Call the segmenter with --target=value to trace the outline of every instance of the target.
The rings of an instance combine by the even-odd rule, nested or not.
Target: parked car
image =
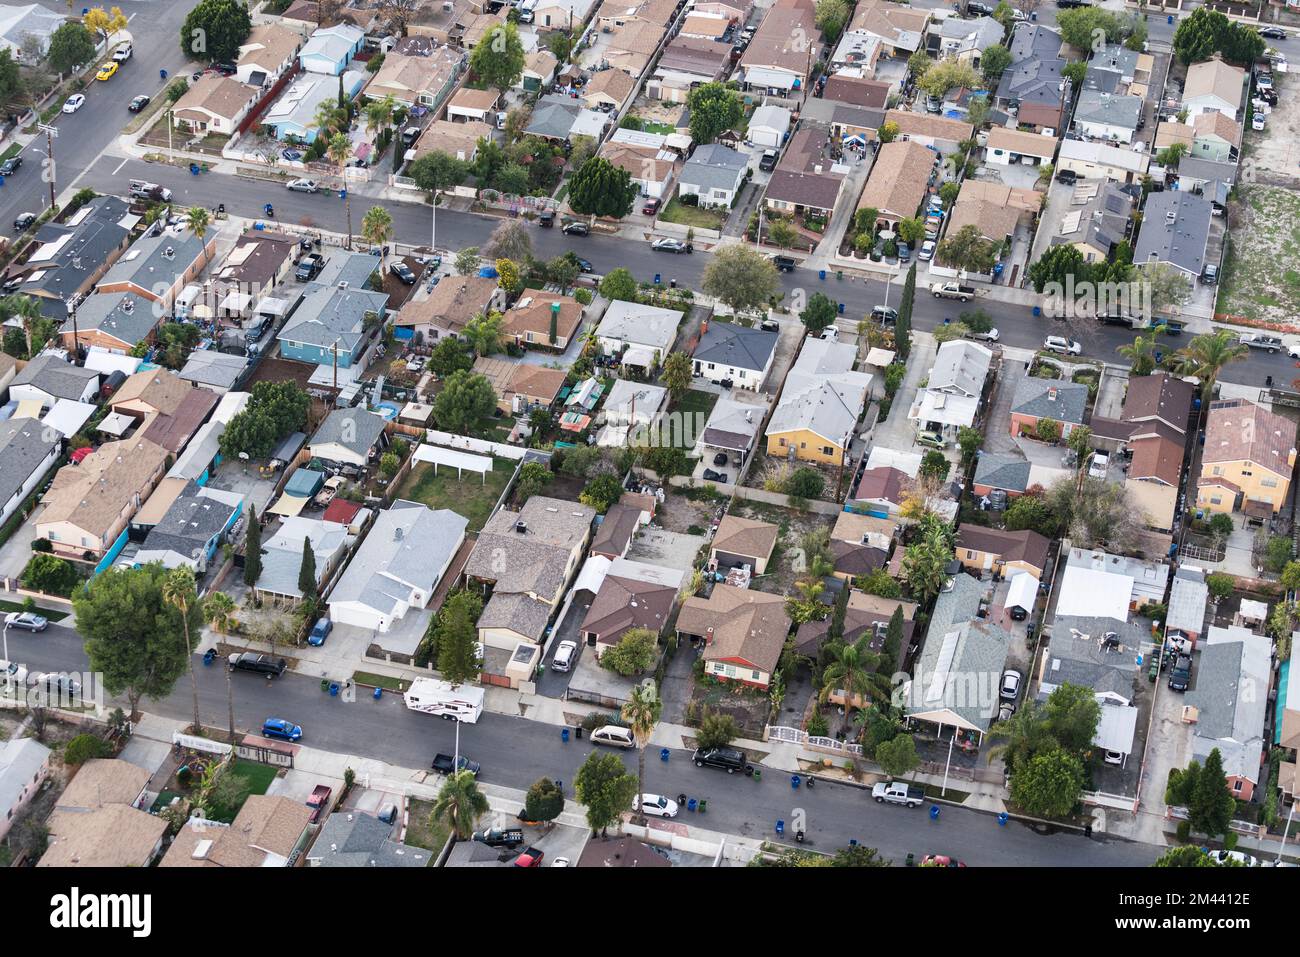
[[[779,154],[774,150],[766,150],[763,154],[759,163],[759,167],[761,171],[770,172],[775,168]]]
[[[132,57],[133,51],[131,43],[126,43],[116,49],[111,58],[121,64]]]
[[[752,776],[753,770],[743,751],[729,746],[709,749],[699,749],[694,752],[693,761],[697,767],[713,767],[725,770],[730,774],[740,771]]]
[[[472,840],[485,844],[491,847],[504,847],[512,849],[523,843],[525,839],[522,828],[514,827],[506,828],[492,828],[482,831],[476,831],[472,833]]]
[[[469,760],[464,754],[454,758],[453,756],[445,753],[438,753],[432,761],[432,769],[444,774],[451,774],[454,766],[457,771],[468,771],[476,777],[481,769],[479,763]]]
[[[602,744],[627,749],[635,747],[637,743],[629,728],[617,725],[608,725],[597,729],[591,733],[590,739],[593,744]]]
[[[553,210],[547,209],[540,212],[538,219],[538,225],[542,228],[553,228],[555,220],[555,214]]]
[[[651,198],[646,201],[642,207],[642,214],[653,216],[658,213],[661,203],[659,199]]]
[[[703,470],[702,476],[705,481],[714,482],[727,485],[729,477],[728,473],[721,473],[707,468]]]
[[[0,176],[8,177],[16,173],[22,164],[22,159],[21,155],[16,155],[4,161],[0,166]]]
[[[564,224],[562,228],[562,232],[568,235],[577,236],[588,236],[591,230],[586,222],[572,221]]]
[[[645,793],[633,797],[633,811],[641,811],[644,815],[666,818],[672,818],[677,816],[678,806],[676,802],[664,796],[649,793]]]
[[[552,660],[552,670],[559,672],[569,672],[578,654],[578,646],[576,642],[571,640],[565,640],[558,644]]]
[[[303,733],[301,727],[285,719],[272,717],[265,720],[260,734],[264,737],[275,738],[292,742],[296,742],[301,739]]]
[[[407,285],[414,285],[417,280],[416,274],[401,260],[396,260],[389,265],[389,273]]]
[[[1209,852],[1209,856],[1221,865],[1228,865],[1232,864],[1249,867],[1257,866],[1256,858],[1242,851],[1221,849]]]
[[[898,313],[896,308],[878,305],[873,308],[871,315],[873,321],[877,321],[884,325],[892,325],[896,322]]]
[[[1257,111],[1252,114],[1251,126],[1253,131],[1263,131],[1265,128],[1265,117],[1263,113]]]
[[[950,867],[963,868],[967,866],[964,862],[947,855],[937,855],[933,854],[924,856],[921,866],[934,867]],[[1081,0],[1057,0],[1058,6],[1082,6],[1087,5]]]
[[[309,818],[309,823],[317,824],[328,811],[332,790],[328,785],[316,785],[305,803],[307,807],[313,809]]]
[[[592,263],[584,258],[580,257],[574,257],[574,260],[578,266],[581,273],[588,274],[594,273],[594,267]]]
[[[228,667],[230,671],[246,671],[266,676],[268,680],[281,676],[287,668],[287,660],[283,658],[277,658],[267,654],[261,654],[250,652],[231,654],[228,660]]]
[[[101,65],[99,70],[96,75],[96,80],[101,81],[109,81],[118,71],[120,64],[115,61],[110,61]]]
[[[513,866],[518,867],[540,867],[544,858],[544,852],[532,846],[530,846],[516,858]]]
[[[1262,38],[1276,40],[1284,40],[1288,38],[1286,31],[1279,27],[1273,26],[1267,26],[1262,28],[1258,32]]]
[[[37,673],[30,680],[30,686],[42,694],[59,698],[77,698],[81,692],[81,683],[66,673]]]
[[[1060,169],[1056,174],[1057,181],[1066,185],[1075,185],[1078,180],[1078,176],[1075,171],[1068,169]]]
[[[319,646],[323,645],[330,632],[332,631],[333,623],[331,619],[327,617],[322,617],[316,621],[307,640],[308,644],[312,646]]]
[[[292,148],[284,148],[281,153],[282,158],[289,162],[297,162],[303,159],[304,153],[300,150]]]
[[[1050,352],[1072,355],[1080,355],[1082,350],[1078,341],[1059,336],[1048,336],[1044,339],[1043,350]]]
[[[424,356],[414,355],[407,359],[407,371],[413,374],[420,373],[425,367],[427,361]]]
[[[62,112],[68,114],[75,113],[84,105],[86,98],[84,94],[78,93],[70,96],[66,99],[62,107]]]
[[[969,330],[965,333],[965,337],[970,339],[982,341],[997,342],[1000,337],[999,331],[996,327],[992,327],[985,331]]]
[[[797,265],[796,261],[790,257],[778,255],[773,255],[772,260],[773,264],[779,272],[793,272]]]
[[[293,180],[286,184],[288,190],[313,194],[319,191],[319,187],[314,180],[303,178]]]
[[[138,113],[151,102],[151,97],[142,94],[135,97],[131,100],[128,106],[128,110],[133,113]]]
[[[331,503],[345,483],[345,479],[337,474],[325,479],[313,502],[316,507],[324,509]]]
[[[1093,452],[1093,454],[1088,473],[1090,477],[1101,479],[1105,479],[1108,469],[1109,461],[1109,457],[1107,453],[1100,451]]]
[[[1171,690],[1184,692],[1189,688],[1192,669],[1192,659],[1186,655],[1179,655],[1176,660],[1169,674],[1168,685]]]
[[[43,616],[30,612],[11,612],[5,616],[4,628],[13,628],[35,632],[43,632],[48,626],[48,620]]]
[[[1016,701],[1023,678],[1022,673],[1014,669],[1008,669],[1003,672],[1000,683],[999,692],[1000,698],[1005,701]]]
[[[947,442],[940,433],[929,430],[920,430],[916,435],[915,440],[917,444],[939,450],[946,448]]]
[[[692,247],[686,243],[677,239],[667,238],[662,238],[654,241],[651,245],[653,250],[670,252],[679,254],[692,252]]]

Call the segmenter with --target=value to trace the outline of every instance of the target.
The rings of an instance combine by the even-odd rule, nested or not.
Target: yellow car
[[[112,78],[119,69],[119,64],[113,60],[102,65],[97,74],[96,78],[100,81],[106,81]]]

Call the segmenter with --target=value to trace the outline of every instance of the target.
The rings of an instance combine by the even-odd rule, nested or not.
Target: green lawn
[[[718,210],[683,205],[675,195],[658,215],[661,220],[695,228],[719,230],[725,221],[725,210]]]
[[[459,478],[456,468],[440,466],[436,475],[432,463],[419,463],[410,472],[398,493],[399,498],[422,503],[433,509],[448,508],[467,518],[469,532],[477,532],[483,527],[514,471],[516,463],[508,459],[494,457],[493,470],[482,477],[469,471]]]
[[[227,772],[243,779],[248,788],[246,796],[265,794],[277,774],[277,767],[239,759],[236,760],[232,768]],[[214,808],[212,815],[213,819],[225,823],[232,822],[245,801],[241,800],[236,806]]]
[[[670,135],[676,132],[675,126],[667,123],[655,121],[643,120],[642,125],[643,131],[665,135]]]
[[[691,389],[683,398],[672,406],[672,411],[679,412],[684,415],[688,413],[697,413],[702,416],[700,423],[706,422],[718,399],[717,393]]]
[[[68,612],[55,610],[37,606],[33,611],[51,621],[60,621],[68,617]],[[0,600],[0,612],[5,612],[16,611],[20,612],[24,610],[23,604],[5,600]]]
[[[433,806],[433,802],[416,799],[411,799],[409,807],[409,822],[405,840],[406,844],[428,850],[433,854],[430,863],[440,853],[450,834],[450,829],[442,823],[431,824],[430,819]]]
[[[387,691],[400,692],[405,691],[406,682],[399,678],[362,671],[356,671],[352,676],[355,683],[375,687],[380,687]]]

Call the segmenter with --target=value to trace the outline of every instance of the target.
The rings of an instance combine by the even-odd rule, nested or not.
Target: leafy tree
[[[939,191],[939,197],[945,209],[951,208],[960,193],[961,186],[958,182],[952,181],[944,182]]]
[[[469,840],[478,819],[490,811],[489,800],[479,791],[474,774],[469,769],[450,774],[442,786],[431,812],[431,827],[440,824],[447,826],[459,840]]]
[[[894,141],[899,136],[900,129],[898,125],[895,121],[889,120],[882,124],[877,133],[877,138],[883,145]]]
[[[888,678],[877,671],[879,656],[870,650],[866,638],[860,638],[856,643],[840,645],[822,672],[821,684],[818,700],[824,705],[833,694],[842,692],[844,696],[843,705],[847,710],[858,707],[855,702],[867,703],[873,699],[882,699],[887,696]]]
[[[1198,846],[1194,845],[1181,845],[1170,848],[1151,866],[1165,868],[1196,868],[1234,866],[1235,862],[1231,864],[1222,864]]]
[[[1057,687],[1049,697],[1043,708],[1043,718],[1049,732],[1062,748],[1073,753],[1082,754],[1090,749],[1100,720],[1100,707],[1091,688],[1073,684],[1067,682]]]
[[[435,398],[432,411],[440,427],[452,433],[467,434],[474,422],[491,415],[498,399],[489,381],[485,376],[458,369],[447,378],[444,387]]]
[[[475,623],[482,610],[482,601],[478,596],[466,591],[449,597],[439,615],[438,642],[438,669],[444,679],[455,686],[475,679],[482,670],[482,661],[477,652],[478,635]]]
[[[1079,61],[1070,63],[1063,67],[1061,72],[1063,77],[1067,79],[1071,82],[1072,88],[1076,92],[1081,89],[1086,73],[1087,63]]]
[[[462,334],[478,356],[489,356],[500,350],[503,338],[504,317],[501,313],[494,310],[476,316],[467,322]],[[508,277],[517,282],[517,267],[510,263],[505,273],[513,273]],[[498,273],[502,274],[502,265],[510,261],[504,260],[497,260]],[[503,285],[507,277],[503,273],[502,278]]]
[[[262,381],[253,386],[251,397],[244,409],[230,420],[220,438],[220,449],[225,458],[236,458],[243,452],[253,459],[267,458],[283,438],[293,432],[301,430],[306,424],[311,401],[309,396],[291,381]]]
[[[603,454],[601,448],[594,446],[580,446],[573,449],[567,450],[559,466],[560,470],[566,474],[579,478],[587,478],[596,473],[597,466],[603,463]]]
[[[594,156],[588,159],[571,178],[568,199],[570,206],[580,214],[619,219],[631,212],[640,188],[632,182],[628,171],[611,163],[603,157]]]
[[[522,221],[513,219],[502,221],[495,229],[482,249],[483,257],[492,260],[508,259],[516,263],[528,261],[532,255],[532,246],[530,237]]]
[[[976,89],[981,86],[980,74],[968,64],[953,60],[943,60],[933,65],[917,84],[930,95],[941,98],[951,90],[960,88]]]
[[[1017,768],[1011,779],[1010,789],[1013,800],[1031,815],[1043,817],[1063,817],[1069,814],[1078,801],[1085,779],[1084,766],[1079,757],[1061,749],[1057,748],[1036,754],[1022,767]]]
[[[1174,314],[1190,299],[1192,291],[1192,281],[1184,273],[1167,263],[1143,264],[1138,272],[1139,279],[1148,285],[1152,312]]]
[[[1012,55],[1006,46],[999,44],[986,49],[981,55],[980,67],[987,87],[991,89],[995,88],[1002,74],[1012,61]]]
[[[622,495],[622,484],[617,476],[606,473],[595,477],[590,480],[579,496],[579,501],[595,509],[600,513],[605,513]]]
[[[1203,7],[1196,10],[1190,15],[1181,19],[1172,41],[1173,49],[1179,60],[1186,65],[1210,59],[1217,52],[1230,62],[1249,65],[1257,61],[1263,54],[1266,44],[1257,31],[1243,24],[1234,23],[1221,12]]]
[[[201,0],[185,18],[180,35],[180,47],[187,58],[213,63],[234,62],[238,59],[240,46],[244,43],[252,29],[251,17],[247,6],[237,0]]]
[[[983,443],[984,439],[983,433],[978,429],[970,427],[961,427],[958,432],[957,443],[961,451],[961,458],[963,462],[968,464],[974,460],[977,452]]]
[[[1083,7],[1060,11],[1057,16],[1057,24],[1063,40],[1081,54],[1100,53],[1107,43],[1119,43],[1127,33],[1124,19],[1099,7]]]
[[[432,351],[428,365],[435,375],[444,379],[457,371],[468,370],[473,367],[474,357],[469,346],[457,337],[445,337],[439,341]]]
[[[888,741],[878,744],[875,749],[875,758],[885,772],[892,777],[899,777],[909,773],[919,766],[920,759],[917,753],[913,735],[901,734]]]
[[[568,61],[575,40],[567,32],[560,31],[551,34],[547,39],[547,47],[561,65]]]
[[[884,569],[875,569],[866,575],[858,577],[857,582],[858,588],[864,592],[886,598],[897,599],[902,598],[902,589],[898,582]]]
[[[21,578],[26,587],[32,590],[52,595],[67,596],[71,595],[79,580],[79,576],[70,562],[47,553],[35,553],[24,568]]]
[[[923,604],[938,593],[945,579],[945,566],[952,557],[952,547],[947,538],[936,529],[925,532],[912,544],[907,547],[902,564],[902,573],[913,595]]]
[[[890,862],[881,858],[876,849],[857,844],[852,846],[840,849],[831,860],[831,867],[863,868],[888,867]]]
[[[1148,336],[1138,335],[1132,344],[1119,346],[1116,351],[1128,359],[1131,366],[1130,375],[1137,377],[1151,374],[1155,367],[1155,333]]]
[[[563,293],[567,291],[580,274],[580,268],[577,264],[575,254],[570,251],[549,260],[545,268],[546,274],[550,281],[560,286]],[[555,332],[552,328],[551,337],[551,343],[555,342]],[[554,313],[552,313],[552,326],[555,325]]]
[[[254,589],[261,573],[262,563],[261,558],[263,551],[261,547],[261,526],[256,514],[254,505],[250,504],[245,539],[245,557],[243,573],[243,580],[247,586]]]
[[[599,831],[602,837],[606,836],[608,827],[618,821],[623,811],[628,809],[637,790],[637,778],[628,772],[619,757],[610,753],[593,750],[578,771],[575,780],[576,797],[587,807],[586,818],[591,831]]]
[[[1040,418],[1035,425],[1035,433],[1037,438],[1042,441],[1048,443],[1055,443],[1061,438],[1062,426],[1059,421],[1048,418]]]
[[[537,822],[549,822],[554,820],[564,811],[565,799],[563,793],[551,778],[543,777],[530,786],[526,794],[524,806],[524,815],[527,820]]]
[[[1191,830],[1213,837],[1227,833],[1236,805],[1225,776],[1220,751],[1215,747],[1207,757],[1204,766],[1193,760],[1185,770],[1172,770],[1166,796],[1166,803],[1186,805],[1188,811]]]
[[[800,501],[819,498],[824,491],[825,481],[821,474],[814,469],[807,467],[802,467],[795,470],[784,483],[783,490],[792,499]]]
[[[968,224],[959,229],[955,235],[946,237],[939,245],[936,256],[945,264],[971,273],[988,274],[997,260],[998,245],[984,238],[979,227],[973,224]]]
[[[494,27],[482,36],[471,52],[469,66],[474,75],[490,86],[494,87],[504,95],[521,78],[525,63],[525,55],[516,24],[508,22],[502,25]]]
[[[441,192],[461,184],[468,178],[470,170],[469,164],[445,152],[436,150],[421,156],[411,163],[407,173],[419,188],[429,194],[434,202]]]
[[[1235,586],[1235,581],[1231,575],[1220,572],[1214,572],[1207,576],[1206,583],[1212,600],[1217,603],[1233,593]]]
[[[300,564],[298,586],[303,598],[309,600],[315,598],[317,593],[317,576],[315,558],[311,545],[310,538],[304,537],[302,558]]]
[[[919,49],[910,55],[907,61],[907,68],[914,82],[919,86],[936,62],[928,54],[925,49]]]
[[[625,677],[642,673],[648,670],[654,662],[658,644],[658,636],[648,628],[629,628],[623,635],[617,644],[603,652],[600,657],[601,665]]]
[[[702,281],[703,292],[723,302],[736,313],[765,307],[778,290],[778,279],[775,267],[765,255],[746,245],[730,245],[717,250],[706,265]]]
[[[629,270],[623,267],[617,267],[604,276],[599,287],[600,294],[607,299],[633,302],[637,300],[638,287],[636,282]]]
[[[951,469],[951,464],[943,454],[936,450],[930,450],[925,453],[918,471],[918,475],[932,477],[941,482],[946,481]]]
[[[644,793],[645,752],[655,727],[661,717],[662,702],[654,682],[648,681],[636,686],[632,691],[628,700],[620,710],[620,716],[630,730],[636,743],[638,752],[638,794]],[[643,811],[640,816],[642,824],[646,824],[646,817]]]
[[[516,494],[518,501],[522,503],[535,494],[540,494],[553,479],[551,472],[546,466],[538,462],[528,462],[521,467],[516,488]]]
[[[92,759],[105,758],[111,755],[112,750],[108,743],[98,736],[88,733],[82,733],[71,739],[64,748],[64,761],[67,766],[77,767]]]
[[[1156,153],[1156,162],[1160,165],[1169,168],[1177,167],[1181,158],[1188,152],[1188,144],[1184,142],[1176,142]]]
[[[823,330],[833,324],[838,313],[838,308],[835,302],[821,292],[817,292],[808,298],[807,307],[800,313],[800,319],[812,336],[820,335]]]
[[[715,711],[706,710],[697,729],[697,743],[699,748],[706,749],[725,747],[740,736],[740,730],[733,716]]]
[[[815,8],[815,24],[822,32],[827,43],[834,44],[839,39],[850,16],[850,9],[847,0],[817,0]]]
[[[905,620],[902,607],[898,606],[894,609],[887,626],[885,641],[881,653],[882,660],[881,671],[891,673],[896,670],[901,662],[900,655],[905,634]]]
[[[915,262],[909,268],[904,284],[894,328],[895,350],[899,359],[905,362],[910,352],[911,318],[915,300],[917,267]]]
[[[470,246],[462,249],[455,256],[453,265],[457,274],[463,276],[477,274],[481,263],[478,246]]]
[[[51,34],[47,56],[47,61],[52,70],[60,74],[69,73],[75,68],[89,63],[95,56],[95,43],[89,31],[78,21],[68,20],[61,25]]]
[[[687,102],[690,118],[690,135],[697,145],[711,144],[722,133],[737,126],[744,116],[743,104],[738,94],[719,81],[701,84],[689,93]]]
[[[690,356],[683,352],[674,351],[670,353],[664,361],[663,370],[661,377],[664,385],[669,391],[674,401],[680,402],[690,389],[692,377],[692,362]]]
[[[902,219],[899,223],[897,229],[899,237],[902,241],[915,248],[923,242],[925,237],[925,226],[923,221],[918,217]]]

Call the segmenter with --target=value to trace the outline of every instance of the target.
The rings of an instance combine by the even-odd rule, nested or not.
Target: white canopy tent
[[[122,413],[113,412],[104,418],[97,427],[100,432],[115,436],[120,436],[126,433],[135,423],[135,419]]]
[[[416,462],[428,462],[433,464],[436,476],[439,464],[457,468],[459,476],[463,477],[463,470],[468,470],[479,473],[485,485],[487,472],[493,469],[493,457],[472,454],[443,447],[421,444],[416,450],[413,457]]]
[[[1039,585],[1039,579],[1025,571],[1017,571],[1010,577],[1007,596],[1004,602],[1004,608],[1020,607],[1027,612],[1033,609]]]

